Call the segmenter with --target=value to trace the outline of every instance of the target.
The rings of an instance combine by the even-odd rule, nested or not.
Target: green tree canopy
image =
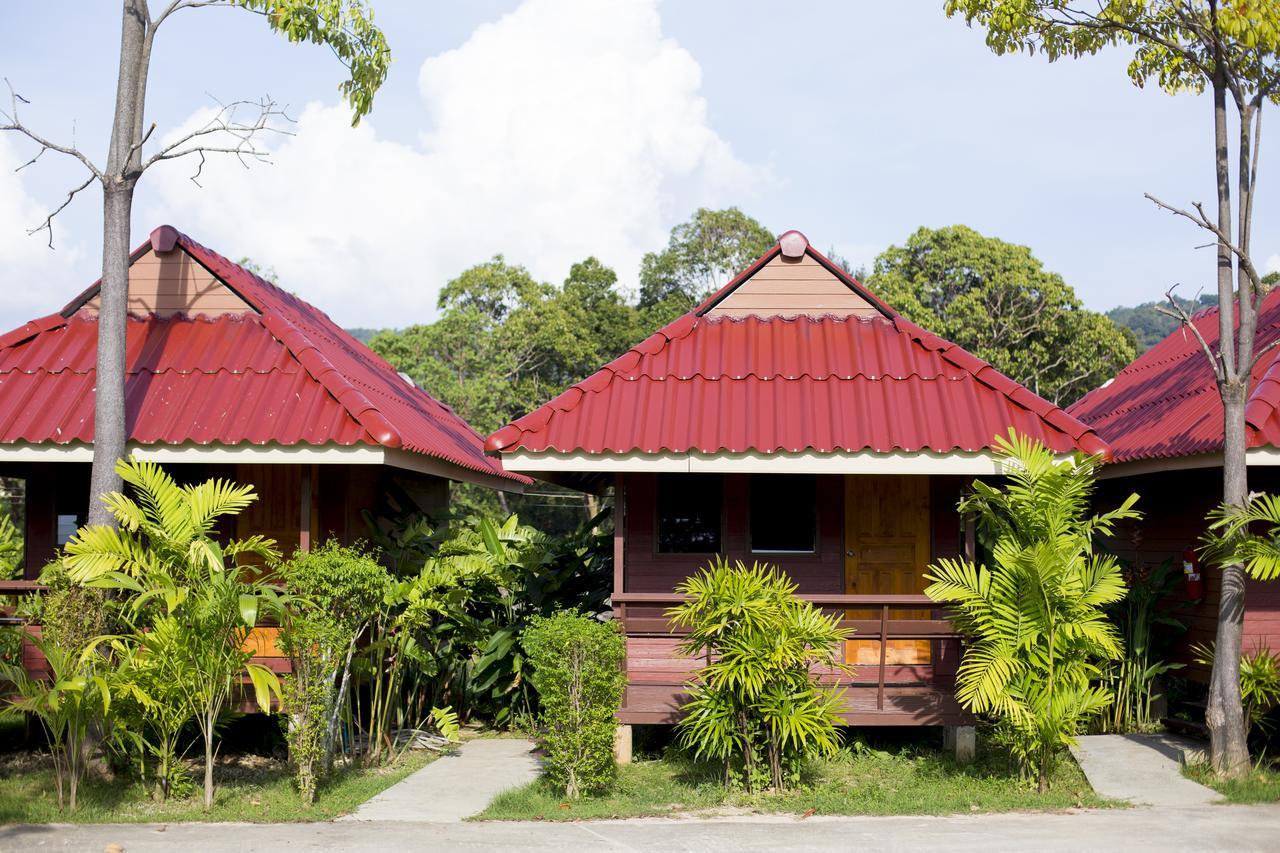
[[[440,317],[434,322],[376,334],[368,345],[485,435],[530,411],[618,355],[645,335],[638,312],[615,288],[617,274],[593,256],[573,265],[562,287],[536,280],[524,267],[509,264],[501,255],[467,270],[445,285],[439,297]],[[573,520],[553,511],[551,518],[523,503],[519,510],[530,518],[570,529],[581,519],[581,498],[566,503],[574,510]],[[500,499],[488,491],[472,491],[460,495],[464,508],[494,507]],[[566,500],[540,495],[544,502],[558,503]]]
[[[891,246],[878,257],[866,284],[909,319],[991,362],[997,369],[1059,406],[1069,404],[1119,371],[1137,354],[1133,335],[1101,314],[1085,309],[1071,287],[1056,273],[1048,272],[1028,248],[985,236],[964,225],[937,229],[920,228],[901,246]]]
[[[756,220],[734,206],[723,210],[698,209],[688,221],[677,225],[672,229],[667,247],[663,251],[647,253],[643,258],[640,273],[639,307],[644,310],[652,328],[657,327],[685,313],[769,249],[776,241],[775,235]]]

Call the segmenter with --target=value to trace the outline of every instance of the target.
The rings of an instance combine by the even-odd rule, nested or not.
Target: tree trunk
[[[116,104],[107,164],[104,171],[103,252],[95,384],[94,447],[90,487],[88,521],[92,524],[115,524],[100,497],[121,488],[121,481],[114,468],[126,452],[125,365],[131,208],[141,160],[141,137],[147,76],[151,46],[150,19],[145,0],[124,0]]]
[[[1224,410],[1223,501],[1228,506],[1244,507],[1248,495],[1245,423],[1245,407],[1250,379],[1255,319],[1251,303],[1246,297],[1236,301],[1233,254],[1224,239],[1217,240],[1217,281],[1219,301],[1219,365],[1222,377],[1218,384]],[[1248,772],[1249,762],[1239,683],[1240,651],[1243,637],[1244,577],[1241,565],[1235,564],[1221,568],[1221,587],[1218,610],[1217,633],[1206,722],[1210,730],[1212,765],[1220,775],[1232,777]],[[1232,226],[1226,80],[1220,69],[1213,78],[1213,98],[1218,229],[1225,235],[1232,235]],[[1236,329],[1236,311],[1240,321]]]
[[[1237,563],[1222,567],[1215,649],[1206,719],[1210,731],[1212,764],[1218,773],[1228,777],[1237,777],[1248,773],[1250,766],[1239,679],[1245,597],[1245,577],[1242,567]],[[1244,412],[1248,384],[1236,383],[1223,388],[1224,414],[1224,502],[1232,506],[1244,506],[1248,494]]]

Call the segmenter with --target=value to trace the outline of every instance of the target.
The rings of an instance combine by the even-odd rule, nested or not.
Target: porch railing
[[[952,671],[959,655],[961,637],[950,620],[932,615],[926,618],[901,618],[890,611],[919,610],[935,614],[941,610],[935,602],[924,595],[896,594],[892,595],[858,594],[805,594],[797,596],[827,611],[873,611],[876,615],[870,618],[842,618],[839,625],[854,632],[850,639],[879,641],[879,657],[876,680],[876,709],[884,711],[888,646],[894,640],[926,640],[950,647],[949,665]],[[614,614],[628,637],[680,636],[685,630],[671,624],[665,615],[667,609],[687,600],[689,596],[673,593],[622,592],[611,595]],[[654,609],[663,611],[654,616]]]

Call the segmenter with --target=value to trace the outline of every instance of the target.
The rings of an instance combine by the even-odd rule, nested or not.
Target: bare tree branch
[[[1215,376],[1219,382],[1225,382],[1225,369],[1221,361],[1219,354],[1215,353],[1174,294],[1177,284],[1166,290],[1165,297],[1173,308],[1170,310],[1157,306],[1157,310],[1164,314],[1179,319],[1184,328],[1189,328],[1201,347],[1213,369]]]
[[[241,100],[228,103],[219,102],[221,108],[207,123],[167,144],[141,164],[141,172],[158,162],[184,157],[198,152],[235,154],[246,165],[246,157],[262,162],[269,162],[269,152],[258,144],[257,138],[262,134],[271,133],[290,136],[293,132],[271,124],[277,117],[290,123],[292,119],[269,96],[257,101]],[[234,138],[234,144],[210,145],[190,144],[213,135],[225,135]],[[257,114],[250,122],[238,119],[239,110],[249,106],[257,108]]]
[[[6,77],[5,82],[9,89],[11,97],[11,105],[8,111],[0,110],[0,120],[5,121],[0,126],[0,131],[13,131],[26,136],[41,146],[41,151],[24,166],[34,162],[48,149],[76,158],[100,181],[103,176],[101,170],[85,155],[73,146],[66,146],[55,143],[36,133],[21,122],[18,111],[18,103],[31,103],[16,92]]]
[[[150,28],[153,32],[171,15],[175,12],[183,9],[198,8],[208,6],[231,6],[227,0],[173,0],[165,10],[151,22]]]
[[[1252,370],[1260,364],[1266,354],[1276,349],[1280,344],[1280,337],[1277,338],[1264,346],[1255,354],[1250,367],[1250,374],[1252,374]]]
[[[1145,197],[1161,208],[1175,215],[1183,217],[1215,235],[1219,244],[1227,248],[1238,260],[1242,268],[1254,284],[1260,286],[1261,278],[1247,252],[1231,241],[1230,236],[1207,217],[1200,202],[1193,203],[1196,213],[1171,205],[1148,193],[1143,193]]]
[[[48,230],[48,248],[53,249],[53,232],[52,223],[54,218],[67,207],[78,193],[86,188],[98,178],[91,174],[82,184],[70,191],[62,203],[46,216],[41,225],[28,230],[28,235],[32,236],[42,230]]]

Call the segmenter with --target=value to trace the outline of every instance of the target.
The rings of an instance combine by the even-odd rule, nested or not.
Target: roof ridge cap
[[[43,333],[66,325],[68,321],[67,317],[60,313],[54,313],[30,320],[18,327],[0,336],[0,349],[6,349],[25,342]]]
[[[401,436],[381,410],[334,366],[317,346],[289,319],[274,311],[264,311],[260,316],[264,327],[290,351],[306,371],[339,402],[352,418],[364,428],[377,443],[390,448],[399,448],[403,442]]]

